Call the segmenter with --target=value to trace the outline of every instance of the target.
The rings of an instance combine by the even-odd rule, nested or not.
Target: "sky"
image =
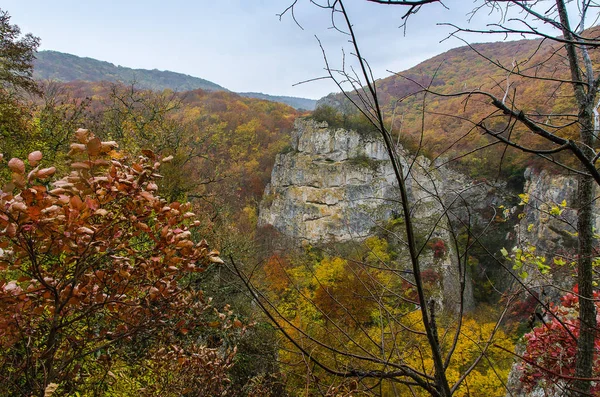
[[[31,33],[41,38],[40,50],[53,50],[97,59],[132,68],[168,70],[203,78],[237,92],[261,92],[273,95],[285,95],[317,99],[338,90],[332,81],[324,80],[296,84],[301,82],[325,76],[323,55],[315,36],[319,37],[333,68],[341,65],[344,49],[347,58],[351,55],[347,37],[331,28],[331,14],[305,0],[298,0],[294,15],[301,29],[289,13],[281,18],[277,17],[293,0],[129,0],[4,0],[1,7],[11,15],[11,23],[19,25],[23,33]],[[376,79],[390,76],[388,70],[400,72],[451,48],[463,45],[458,39],[444,40],[453,29],[435,23],[450,21],[464,24],[473,5],[471,0],[450,1],[450,10],[438,5],[426,6],[409,20],[406,30],[399,28],[405,8],[368,3],[364,0],[346,0],[345,4],[356,32],[363,56],[368,60]],[[483,25],[495,17],[479,12],[469,26]]]

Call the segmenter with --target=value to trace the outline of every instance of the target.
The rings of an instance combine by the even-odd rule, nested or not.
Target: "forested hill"
[[[503,172],[516,175],[537,160],[522,152],[510,149],[504,154],[504,145],[492,145],[493,139],[476,128],[482,120],[496,131],[506,131],[506,121],[486,96],[468,93],[481,92],[490,93],[502,99],[508,86],[507,103],[523,111],[530,117],[543,121],[543,115],[552,116],[552,124],[566,126],[555,132],[566,137],[574,133],[570,122],[576,114],[571,85],[562,83],[560,79],[569,80],[570,74],[564,52],[556,42],[536,40],[520,40],[503,42],[474,44],[453,49],[423,62],[412,68],[377,81],[378,96],[390,123],[394,121],[392,129],[394,133],[400,132],[401,139],[408,148],[415,150],[417,145],[421,146],[420,153],[425,153],[431,158],[442,156],[447,159],[457,158],[456,162],[465,172],[478,177],[496,177],[501,167]],[[511,135],[527,147],[538,147],[542,144],[539,138],[527,132],[517,124]],[[341,94],[331,94],[318,102],[338,108],[350,109]],[[596,65],[600,64],[600,50],[590,48],[590,55]],[[598,35],[599,29],[589,29],[585,34]],[[424,98],[423,89],[427,87],[432,91]]]
[[[275,96],[261,93],[251,92],[240,92],[239,95],[244,97],[261,99],[275,102],[279,102],[287,104],[297,109],[314,110],[316,106],[316,100],[305,98],[285,96]]]
[[[54,80],[64,82],[69,82],[78,80],[91,82],[108,81],[114,82],[118,81],[127,83],[134,81],[139,88],[156,90],[171,89],[177,91],[187,91],[200,88],[209,91],[227,91],[227,89],[217,84],[204,79],[170,71],[135,69],[115,65],[111,63],[90,58],[86,58],[55,51],[41,51],[36,54],[36,59],[34,70],[34,78],[42,80]]]
[[[159,91],[169,89],[180,92],[201,89],[208,91],[229,91],[228,89],[210,81],[200,78],[170,71],[135,69],[115,65],[111,63],[90,58],[86,58],[55,51],[39,51],[36,56],[34,71],[34,78],[38,80],[50,80],[62,82],[84,81],[89,82],[98,82],[103,81],[129,83],[135,82],[137,88]],[[287,104],[297,109],[313,110],[317,101],[311,99],[283,96],[277,96],[251,92],[238,94],[245,97],[258,98]]]

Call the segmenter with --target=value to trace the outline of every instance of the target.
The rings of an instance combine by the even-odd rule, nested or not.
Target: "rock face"
[[[312,242],[343,241],[363,238],[371,234],[371,230],[379,221],[390,219],[397,206],[392,200],[398,196],[392,167],[382,141],[373,137],[366,137],[352,131],[327,129],[327,124],[308,120],[297,121],[292,137],[291,151],[277,155],[271,181],[265,192],[260,211],[259,224],[273,226],[280,232],[294,239]]]
[[[311,243],[358,240],[374,234],[391,218],[400,218],[399,193],[391,164],[383,143],[377,136],[365,136],[352,131],[328,129],[327,124],[308,120],[297,120],[290,150],[277,156],[271,180],[260,207],[259,225],[269,225],[298,242],[306,241]],[[437,166],[422,157],[412,161],[410,155],[400,150],[416,234],[443,240],[450,251],[444,258],[435,258],[424,249],[422,259],[424,268],[434,269],[441,277],[438,300],[447,308],[457,304],[460,296],[456,260],[449,229],[459,230],[466,224],[486,230],[494,225],[506,225],[497,241],[487,248],[497,257],[501,247],[510,248],[516,238],[518,245],[535,245],[537,254],[546,255],[549,261],[558,252],[575,252],[576,241],[572,234],[576,225],[576,178],[527,168],[521,199],[527,203],[522,209],[525,215],[517,221],[517,215],[522,208],[510,206],[519,192],[508,192],[505,183],[478,183],[466,176],[447,168]],[[556,276],[550,280],[530,272],[526,281],[532,289],[549,283],[568,289],[574,284],[570,269],[566,274]],[[515,396],[545,395],[541,389],[528,394],[520,392],[519,372],[516,366],[511,373],[510,388]],[[472,304],[471,283],[467,280],[465,294],[467,308]],[[509,219],[515,219],[514,223],[504,222],[501,206],[505,207]],[[600,207],[596,208],[596,229],[600,231]],[[560,209],[560,216],[551,215],[553,207]],[[502,277],[508,281],[513,280],[502,270]],[[558,295],[552,297],[550,291],[545,291],[550,299],[558,299]],[[407,258],[400,251],[398,258]]]
[[[402,216],[399,200],[400,194],[389,157],[381,137],[339,129],[329,129],[326,123],[300,119],[296,123],[290,150],[277,156],[271,179],[260,206],[259,225],[270,225],[296,242],[324,243],[329,242],[359,241],[382,230],[388,220]],[[418,235],[423,239],[442,239],[450,253],[442,258],[434,258],[430,250],[423,250],[422,259],[423,267],[434,269],[441,277],[440,299],[451,305],[459,303],[458,267],[448,224],[455,223],[457,231],[466,224],[477,222],[488,222],[494,207],[502,202],[498,195],[499,188],[482,183],[478,184],[460,174],[434,164],[422,157],[414,160],[399,148],[409,197],[412,218]],[[467,281],[466,294],[467,307],[471,304],[471,286]],[[399,250],[405,249],[399,241]]]
[[[298,241],[319,242],[356,240],[372,235],[383,222],[400,215],[399,192],[390,160],[382,139],[375,135],[365,135],[341,129],[329,129],[326,122],[320,123],[312,120],[298,119],[295,125],[290,149],[285,153],[278,154],[273,169],[271,182],[267,187],[260,208],[259,225],[271,225],[280,232]],[[445,209],[450,209],[451,219],[465,221],[467,217],[475,218],[476,222],[483,223],[489,221],[489,211],[506,200],[501,193],[504,187],[475,182],[463,175],[443,167],[437,167],[421,156],[413,162],[410,156],[400,148],[401,161],[404,172],[412,212],[417,224],[422,224],[425,233],[428,220],[438,222]]]
[[[523,207],[524,216],[515,228],[518,238],[518,247],[536,246],[536,255],[545,256],[548,263],[552,263],[552,258],[558,255],[574,258],[577,249],[576,230],[576,208],[578,204],[576,199],[577,181],[576,177],[553,173],[547,170],[540,170],[529,168],[524,172],[525,184],[522,199],[526,203]],[[567,266],[563,268],[556,268],[547,274],[543,274],[533,267],[528,268],[528,277],[524,280],[530,288],[538,292],[543,292],[542,296],[545,301],[557,302],[566,290],[570,290],[575,282],[572,268]],[[508,388],[511,392],[505,395],[513,397],[558,397],[564,395],[564,385],[556,387],[549,385],[545,388],[539,387],[527,392],[523,391],[520,379],[523,373],[516,362],[511,371],[508,382]],[[594,210],[596,230],[600,230],[600,208],[597,202]],[[524,350],[524,346],[518,346],[517,349]]]
[[[527,203],[524,209],[526,215],[519,224],[520,237],[535,246],[543,252],[555,254],[566,249],[576,249],[576,238],[571,234],[576,232],[576,201],[577,181],[574,176],[569,176],[554,174],[546,170],[539,170],[528,168],[524,174],[526,182],[524,192],[527,196]],[[596,204],[595,211],[595,228],[600,231],[600,208]],[[561,214],[555,216],[551,214],[552,207],[557,207],[561,210]],[[562,207],[563,200],[566,206]]]
[[[518,240],[517,245],[521,247],[536,246],[536,255],[545,256],[550,265],[556,256],[563,255],[568,258],[574,258],[577,250],[577,240],[576,235],[577,219],[576,208],[578,204],[576,199],[577,181],[576,176],[569,176],[552,173],[546,170],[539,170],[528,168],[525,172],[525,183],[523,199],[526,203],[523,207],[524,216],[515,228]],[[571,288],[575,280],[569,267],[555,269],[547,274],[541,274],[535,267],[528,269],[527,281],[532,288],[547,285],[553,285],[567,290]],[[545,288],[544,292],[552,300],[556,301],[564,292],[556,288]],[[600,230],[600,208],[597,203],[594,210],[596,230]]]

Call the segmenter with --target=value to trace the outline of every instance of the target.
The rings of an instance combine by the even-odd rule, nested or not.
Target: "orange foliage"
[[[442,156],[447,159],[454,159],[497,141],[482,132],[476,125],[483,120],[487,127],[529,148],[555,148],[525,128],[495,109],[488,98],[477,94],[466,95],[475,91],[489,92],[500,99],[504,97],[506,88],[510,86],[506,103],[520,110],[538,122],[551,124],[556,127],[545,127],[561,137],[576,137],[577,126],[572,124],[576,117],[576,109],[571,86],[551,79],[570,79],[568,67],[564,62],[564,49],[556,50],[558,45],[538,40],[517,41],[480,44],[454,49],[430,59],[407,71],[378,81],[378,96],[390,121],[394,113],[393,132],[399,135],[405,145],[414,150],[422,138],[422,151],[432,158]],[[458,159],[455,163],[473,176],[489,177],[498,175],[504,145],[496,144]],[[502,165],[505,174],[511,175],[541,160],[509,147]],[[511,71],[513,62],[518,62],[520,73],[536,78],[518,76],[500,68],[494,62]],[[590,55],[596,64],[600,63],[600,50],[590,48]],[[423,89],[428,87],[433,93],[427,95],[423,105]],[[457,96],[436,96],[435,93],[446,95],[463,92],[468,94]],[[425,114],[424,125],[422,121],[423,110]]]

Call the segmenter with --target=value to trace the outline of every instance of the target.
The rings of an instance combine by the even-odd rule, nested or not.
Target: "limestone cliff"
[[[259,225],[269,225],[298,242],[307,241],[312,243],[357,240],[379,232],[388,219],[402,217],[398,202],[399,194],[390,161],[382,141],[376,135],[362,135],[357,132],[328,128],[327,124],[308,120],[297,120],[289,150],[277,156],[271,180],[260,206]],[[450,249],[448,255],[437,259],[425,249],[422,254],[423,267],[433,269],[441,276],[438,300],[446,307],[455,306],[459,299],[457,267],[450,229],[460,234],[466,224],[480,230],[496,229],[497,239],[485,247],[501,261],[500,249],[504,247],[510,250],[512,244],[535,245],[539,254],[547,255],[549,261],[557,253],[575,252],[576,242],[572,234],[575,230],[576,177],[554,174],[547,170],[527,169],[524,175],[525,181],[524,190],[517,192],[508,192],[505,183],[478,182],[451,169],[434,164],[422,157],[414,159],[399,147],[402,160],[414,223],[421,239],[429,237],[443,240]],[[574,281],[568,268],[566,275],[560,273],[552,281],[531,272],[526,282],[533,288],[550,283],[569,289]],[[496,287],[502,288],[502,282],[510,283],[513,279],[495,260],[490,260],[491,266],[497,266]],[[403,236],[398,234],[398,266],[406,266],[402,249]],[[511,390],[519,390],[519,373],[515,368],[511,375]],[[465,293],[467,307],[472,304],[470,285],[468,281]],[[519,193],[526,205],[510,207]],[[600,231],[600,208],[596,213],[596,228]],[[559,216],[551,215],[552,208],[559,206]],[[546,291],[548,298],[557,299],[550,291]]]
[[[553,254],[563,250],[574,249],[577,241],[573,235],[576,231],[576,197],[577,181],[575,176],[571,176],[552,173],[546,170],[537,170],[529,167],[525,172],[525,185],[524,192],[527,202],[524,208],[525,216],[519,224],[520,239],[534,245],[543,252]],[[596,205],[595,213],[596,217],[595,224],[596,229],[600,231],[600,208]],[[553,215],[551,211],[553,207],[559,207],[561,211],[560,215]],[[560,204],[564,201],[566,205],[564,209]]]
[[[289,151],[277,155],[271,179],[260,206],[259,225],[270,225],[296,242],[307,241],[311,243],[328,242],[358,241],[381,230],[390,219],[402,216],[398,200],[400,196],[393,169],[383,142],[378,136],[337,129],[331,129],[324,123],[301,119],[296,122]],[[440,292],[446,302],[458,302],[457,264],[448,222],[454,223],[457,234],[464,225],[484,222],[493,216],[495,206],[502,202],[497,193],[503,189],[481,183],[477,184],[465,176],[443,167],[437,167],[424,157],[413,159],[400,148],[401,156],[414,224],[422,241],[432,238],[443,240],[451,252],[443,258],[434,258],[430,251],[423,251],[423,263],[425,267],[434,267],[443,280]],[[470,295],[470,283],[467,287],[467,295]],[[400,240],[398,249],[404,249]]]
[[[574,175],[557,174],[547,170],[540,170],[529,168],[525,172],[525,185],[522,198],[522,205],[524,215],[515,228],[517,239],[517,246],[521,248],[531,246],[536,247],[536,255],[545,256],[548,264],[552,265],[552,270],[545,275],[533,266],[523,270],[528,272],[527,282],[533,287],[552,285],[565,289],[570,289],[574,282],[573,269],[568,266],[557,267],[552,264],[554,257],[560,256],[573,259],[577,250],[577,240],[576,236],[577,220],[576,208],[578,204],[576,198],[577,180]],[[555,288],[545,288],[544,292],[551,300],[556,300],[565,292]],[[600,231],[600,208],[597,203],[594,210],[595,218],[595,229]]]
[[[400,213],[399,192],[389,158],[382,139],[375,135],[367,135],[341,129],[329,129],[326,122],[320,123],[312,120],[298,119],[295,125],[289,150],[277,155],[270,183],[267,187],[260,208],[259,225],[271,225],[280,232],[292,238],[311,242],[344,241],[363,238],[373,234],[381,223]],[[446,209],[451,209],[451,218],[486,223],[496,205],[504,203],[502,183],[496,186],[475,182],[461,174],[444,167],[438,167],[423,157],[413,160],[407,152],[399,148],[406,179],[410,203],[416,223],[426,227],[426,220],[437,221]],[[470,214],[465,213],[468,205]]]
[[[292,238],[311,242],[340,241],[364,238],[379,221],[389,219],[397,206],[392,200],[398,196],[392,168],[382,141],[373,137],[367,137],[351,131],[329,129],[326,124],[308,120],[296,121],[292,137],[291,148],[288,152],[279,154],[276,159],[270,184],[267,188],[261,204],[259,223],[272,225],[280,232]]]

